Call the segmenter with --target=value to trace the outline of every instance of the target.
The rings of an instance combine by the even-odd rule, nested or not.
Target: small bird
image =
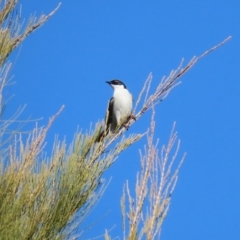
[[[132,115],[133,99],[132,95],[128,90],[126,86],[122,81],[116,79],[111,81],[106,81],[113,89],[114,90],[113,95],[109,102],[108,109],[107,130],[110,128],[110,131],[113,132],[119,128],[119,127],[124,126],[126,127],[125,123],[126,124],[130,118],[136,119]]]

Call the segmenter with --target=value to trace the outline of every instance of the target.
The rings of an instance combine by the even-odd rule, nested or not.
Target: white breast
[[[122,89],[115,89],[114,92],[113,96],[114,100],[113,111],[114,118],[116,125],[123,124],[131,114],[132,110],[133,101],[132,96],[127,89],[120,88]]]

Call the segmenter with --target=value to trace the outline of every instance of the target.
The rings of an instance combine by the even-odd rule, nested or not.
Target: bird
[[[126,86],[122,81],[115,79],[110,81],[106,81],[113,89],[114,90],[112,98],[109,101],[108,108],[107,129],[108,130],[110,129],[111,132],[115,132],[117,130],[122,126],[126,127],[127,129],[126,123],[130,120],[128,119],[132,118],[136,120],[134,116],[132,114],[133,101],[133,97],[131,93],[128,90]]]

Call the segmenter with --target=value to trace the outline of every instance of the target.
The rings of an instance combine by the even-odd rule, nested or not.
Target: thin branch
[[[145,100],[143,105],[142,107],[135,116],[136,119],[137,120],[148,110],[153,106],[158,103],[167,96],[171,89],[178,85],[177,81],[186,73],[201,59],[210,53],[217,49],[223,45],[232,38],[229,36],[223,41],[217,45],[206,51],[204,53],[197,57],[193,57],[189,62],[184,68],[181,68],[183,62],[182,60],[177,70],[171,72],[169,76],[167,78],[163,78],[156,89],[156,91]],[[148,92],[149,88],[147,84],[151,82],[152,75],[150,74],[145,83],[143,88],[137,101],[137,105],[138,105],[143,94],[146,90],[146,95]],[[113,137],[110,141],[109,144],[106,145],[107,147],[126,131],[126,128],[121,128]],[[131,119],[130,120],[127,126],[131,126],[135,121],[135,120]]]

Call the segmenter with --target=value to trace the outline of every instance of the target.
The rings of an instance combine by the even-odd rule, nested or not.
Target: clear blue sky
[[[240,3],[236,1],[211,0],[195,1],[190,0],[132,1],[96,1],[63,0],[61,8],[47,23],[33,34],[11,55],[10,60],[14,63],[11,73],[16,84],[6,89],[6,96],[16,95],[8,104],[5,115],[7,116],[14,112],[19,105],[28,104],[21,119],[31,116],[32,120],[43,117],[40,123],[44,125],[63,103],[67,107],[54,124],[47,137],[48,144],[46,150],[50,151],[55,134],[70,141],[78,125],[83,131],[88,129],[91,123],[103,118],[108,100],[112,94],[112,90],[104,81],[116,78],[123,80],[136,99],[149,72],[153,72],[153,87],[157,85],[161,78],[179,65],[181,59],[190,60],[192,56],[200,54],[220,42],[230,34],[233,38],[227,44],[203,59],[181,79],[182,84],[173,90],[166,100],[156,107],[156,120],[157,124],[156,135],[164,143],[168,138],[173,122],[177,122],[177,131],[182,143],[180,154],[187,151],[187,157],[181,170],[178,183],[172,199],[170,210],[162,228],[162,240],[187,239],[191,240],[214,239],[222,240],[229,239],[240,239],[240,128],[239,124],[240,98]],[[89,222],[98,220],[108,213],[84,238],[100,236],[105,229],[115,227],[111,232],[111,236],[122,238],[121,227],[120,197],[126,178],[132,182],[132,188],[135,183],[136,172],[139,168],[138,149],[142,147],[146,140],[142,140],[122,154],[106,174],[106,179],[113,178],[103,197],[91,213]],[[22,16],[26,17],[31,13],[48,13],[57,5],[58,1],[22,0]],[[146,115],[134,124],[128,133],[140,132],[147,127],[149,116]]]

